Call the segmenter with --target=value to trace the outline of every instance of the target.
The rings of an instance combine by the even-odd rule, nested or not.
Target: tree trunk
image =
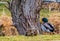
[[[39,24],[40,19],[39,21],[40,17],[40,12],[39,14],[41,7],[41,2],[43,1],[39,0],[12,0],[9,4],[9,8],[11,12],[12,20],[17,29],[19,33],[19,34],[23,35],[27,33],[25,32],[29,29],[34,30],[32,29],[37,30],[38,34],[40,30],[39,26],[40,28],[40,22]]]

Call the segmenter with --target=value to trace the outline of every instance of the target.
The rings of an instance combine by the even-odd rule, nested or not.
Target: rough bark
[[[39,18],[40,14],[39,13],[41,8],[41,4],[42,0],[13,0],[9,3],[8,1],[9,5],[9,9],[11,12],[12,20],[17,29],[19,33],[19,34],[23,35],[27,33],[25,32],[29,29],[33,30],[33,29],[37,30],[38,34],[40,30],[39,28],[40,26],[39,20],[40,16]]]

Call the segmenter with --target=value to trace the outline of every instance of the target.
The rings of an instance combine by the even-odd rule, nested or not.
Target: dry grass
[[[55,30],[55,31],[58,35],[60,32],[60,12],[54,12],[56,13],[51,13],[49,18],[49,22],[53,24],[54,24]]]
[[[10,25],[13,25],[12,18],[7,16],[8,15],[3,15],[1,16],[0,17],[0,25],[3,24],[3,28],[2,31],[6,36],[13,35],[18,35],[17,29],[13,26]]]

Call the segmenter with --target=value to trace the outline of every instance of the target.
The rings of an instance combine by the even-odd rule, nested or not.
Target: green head
[[[48,19],[46,18],[42,18],[42,20],[44,23],[48,22]]]

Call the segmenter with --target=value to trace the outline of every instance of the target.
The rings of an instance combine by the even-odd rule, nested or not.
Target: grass
[[[48,9],[42,9],[40,12],[40,17],[49,17],[49,13],[50,14]]]
[[[9,10],[7,9],[5,9],[5,12],[7,16],[11,16],[11,14]]]
[[[46,9],[42,9],[40,12],[40,22],[42,22],[42,19],[43,17],[48,18],[50,13],[52,13],[48,11],[50,10]]]
[[[4,4],[0,4],[0,17],[3,13],[3,9],[4,7],[4,11],[7,16],[11,16],[11,15],[10,11],[6,8],[5,9]]]
[[[3,37],[3,36],[0,37],[0,41],[50,41],[54,40],[52,41],[59,40],[60,40],[60,35],[39,35],[37,36],[29,36],[31,37],[25,36],[7,36]]]

